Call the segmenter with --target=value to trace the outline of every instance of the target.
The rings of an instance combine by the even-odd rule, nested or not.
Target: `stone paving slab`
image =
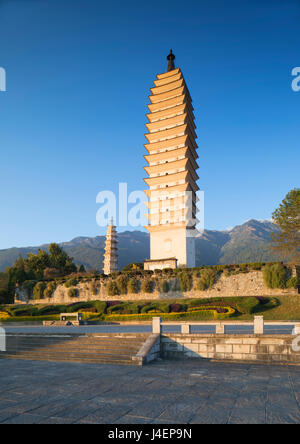
[[[64,424],[75,423],[98,424],[206,424],[255,424],[300,423],[300,371],[294,367],[269,366],[198,361],[193,360],[182,362],[160,361],[144,367],[130,367],[114,365],[101,365],[37,361],[0,360],[0,423],[15,424]]]

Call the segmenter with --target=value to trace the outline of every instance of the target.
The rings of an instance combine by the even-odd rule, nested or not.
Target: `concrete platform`
[[[166,362],[155,363],[144,367],[130,367],[115,365],[93,365],[87,364],[0,360],[0,423],[19,424],[47,423],[136,424],[150,423],[155,424],[197,423],[228,424],[256,424],[295,424],[300,422],[300,373],[298,368],[292,367],[262,366],[224,363],[214,363],[206,361]]]

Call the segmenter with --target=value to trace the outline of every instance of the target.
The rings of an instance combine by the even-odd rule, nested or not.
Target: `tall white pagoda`
[[[145,181],[149,188],[145,191],[148,197],[149,223],[146,227],[150,234],[150,259],[145,262],[144,267],[149,270],[180,267],[195,267],[195,259],[196,193],[199,189],[197,185],[198,176],[196,172],[198,168],[197,161],[197,145],[192,100],[180,68],[175,68],[174,63],[175,56],[171,50],[168,56],[168,67],[166,72],[157,75],[150,96],[149,112],[147,116],[149,122],[146,125],[148,132],[145,136],[148,142],[145,146],[148,154],[144,156],[148,164],[145,169],[148,176]]]
[[[117,243],[117,236],[116,227],[113,223],[112,219],[111,222],[107,229],[105,248],[104,259],[104,275],[108,275],[115,271],[118,271],[118,266]]]

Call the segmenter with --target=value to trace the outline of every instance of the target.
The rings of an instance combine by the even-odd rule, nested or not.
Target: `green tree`
[[[21,255],[20,254],[14,265],[8,269],[8,273],[10,282],[16,283],[20,283],[26,280],[27,275],[26,274],[24,261]]]
[[[25,260],[25,266],[26,270],[28,273],[33,272],[36,278],[38,279],[42,279],[43,277],[43,273],[46,268],[50,267],[50,261],[49,254],[43,250],[40,249],[37,254],[30,253],[28,254],[26,259]]]
[[[123,271],[143,271],[144,269],[144,264],[142,263],[133,263],[126,265],[123,269]]]
[[[272,234],[272,238],[273,242],[272,249],[281,257],[295,263],[300,263],[300,189],[294,189],[288,193],[278,208],[273,214],[273,220],[280,230],[277,232]]]
[[[49,246],[50,259],[51,265],[53,268],[57,268],[59,270],[64,274],[69,274],[77,271],[77,267],[76,266],[73,262],[73,258],[69,257],[65,251],[57,244],[52,242]]]

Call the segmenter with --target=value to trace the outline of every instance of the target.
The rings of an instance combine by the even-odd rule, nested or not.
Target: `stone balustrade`
[[[234,322],[230,321],[220,322],[178,322],[176,323],[162,322],[160,317],[153,318],[152,326],[154,334],[160,334],[160,357],[167,359],[181,359],[194,358],[262,363],[300,365],[300,323],[294,322],[264,322],[263,316],[255,316],[253,322]],[[225,334],[225,327],[229,325],[242,325],[253,326],[254,334]],[[293,326],[293,334],[266,334],[265,328],[265,324],[275,326]],[[216,333],[211,334],[203,333],[192,333],[190,328],[194,325],[216,325]],[[164,333],[163,326],[180,325],[180,329],[181,333]]]

